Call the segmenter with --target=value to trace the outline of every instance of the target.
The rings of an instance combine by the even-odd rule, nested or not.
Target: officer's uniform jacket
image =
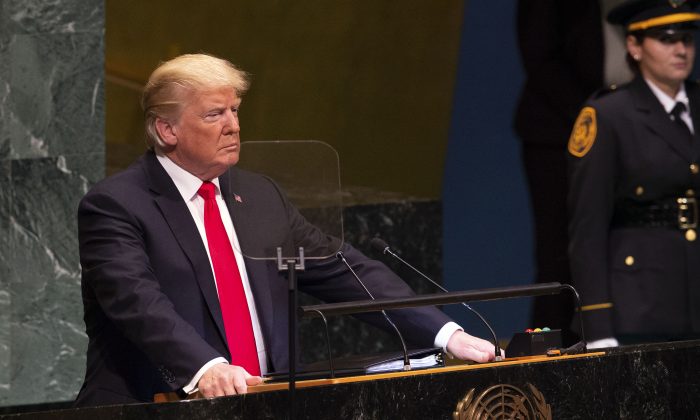
[[[699,163],[700,159],[700,85],[687,81],[686,86],[695,133],[693,138],[671,119],[643,79],[638,76],[634,81],[612,92],[594,95],[580,114],[569,141],[569,227],[570,241],[569,246],[573,283],[581,295],[587,340],[624,335],[681,335],[700,331],[700,238],[696,238],[693,196],[700,191]],[[621,210],[630,204],[644,206],[651,203],[673,200],[680,197],[690,198],[681,217],[686,217],[683,228],[675,227],[627,226],[620,218]]]

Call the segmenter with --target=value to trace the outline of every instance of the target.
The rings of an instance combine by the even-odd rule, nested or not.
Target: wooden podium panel
[[[465,371],[531,363],[542,363],[562,360],[603,356],[605,352],[590,352],[585,354],[550,357],[546,356],[533,356],[507,359],[500,362],[477,364],[458,363],[450,366],[409,371],[393,372],[356,376],[297,381],[295,386],[299,389],[323,386],[354,383],[398,378],[410,376],[417,376]],[[248,393],[253,394],[273,391],[288,390],[288,382],[278,382],[276,383],[265,383],[248,388]],[[175,393],[154,395],[154,402],[162,403],[167,402],[176,402],[184,400]],[[191,401],[204,398],[201,394],[195,393],[185,399]]]
[[[438,419],[497,418],[496,413],[528,419],[600,419],[695,418],[700,414],[700,340],[616,348],[609,351],[572,356],[526,358],[479,365],[460,365],[417,371],[299,382],[297,386],[296,419]],[[72,409],[20,414],[1,414],[0,419],[37,419],[44,420],[101,419],[281,419],[288,418],[286,384],[262,384],[248,395],[172,402]]]

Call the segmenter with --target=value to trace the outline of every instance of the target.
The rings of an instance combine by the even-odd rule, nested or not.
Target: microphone
[[[399,338],[402,346],[404,358],[404,371],[411,370],[411,367],[407,348],[403,337],[396,325],[393,322],[388,315],[385,310],[381,310],[381,312],[384,317],[389,324],[395,331]],[[342,261],[346,266],[360,285],[364,290],[371,300],[376,300],[372,294],[367,288],[353,269],[347,261],[341,250],[336,253],[336,257]]]
[[[370,245],[377,251],[385,255],[388,254],[395,258],[435,286],[445,293],[449,291],[403,259],[391,250],[390,246],[383,239],[376,237],[370,241]],[[489,330],[493,338],[494,344],[494,351],[495,361],[502,361],[501,350],[494,330],[481,314],[465,302],[461,302],[462,307],[463,306],[476,315]]]

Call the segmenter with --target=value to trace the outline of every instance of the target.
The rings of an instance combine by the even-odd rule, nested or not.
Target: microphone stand
[[[344,302],[325,304],[302,306],[300,310],[304,317],[317,317],[318,310],[329,316],[344,315],[378,311],[382,309],[401,309],[431,305],[452,304],[470,301],[484,301],[523,297],[559,294],[565,287],[555,282],[523,286],[514,286],[483,289],[477,289],[469,291],[452,292],[420,295],[410,297],[394,298],[386,298],[371,300]]]
[[[297,271],[305,271],[304,248],[299,246],[299,258],[282,258],[282,247],[277,247],[277,262],[279,271],[287,271],[288,275],[288,326],[289,378],[289,395],[288,399],[289,409],[289,418],[292,420],[296,419],[295,404],[295,386],[296,364],[297,311],[298,302],[297,291],[297,279],[296,275]]]
[[[579,327],[580,341],[572,346],[564,350],[562,353],[567,354],[574,354],[587,351],[587,345],[584,333],[582,310],[581,300],[579,294],[575,288],[571,285],[566,283],[561,285],[561,288],[568,290],[572,292],[576,301],[576,303],[579,321]]]
[[[447,293],[449,291],[436,282],[431,279],[425,274],[403,259],[397,254],[393,252],[387,243],[378,238],[374,238],[371,243],[375,248],[384,254],[388,254],[395,258],[421,276],[442,291]],[[494,343],[494,361],[501,361],[502,359],[500,346],[495,332],[491,326],[481,314],[465,302],[459,302],[466,308],[478,317],[491,333]]]
[[[404,359],[404,371],[408,371],[411,370],[410,360],[409,358],[406,344],[402,335],[397,327],[384,310],[382,308],[381,312],[384,317],[389,324],[395,331],[400,339],[403,351]],[[342,261],[346,266],[363,289],[370,298],[373,302],[375,299],[371,292],[367,288],[356,273],[352,268],[345,258],[341,250],[336,253],[336,257]]]
[[[515,286],[456,292],[449,292],[400,298],[388,298],[360,301],[342,302],[338,303],[304,306],[300,307],[300,313],[303,317],[312,318],[321,313],[329,316],[346,315],[384,310],[410,308],[430,305],[451,304],[473,301],[483,301],[559,294],[564,290],[568,290],[574,293],[579,309],[579,321],[582,317],[579,296],[575,288],[568,284],[562,284],[555,282],[522,286]],[[587,351],[582,322],[580,322],[580,330],[582,341],[562,352],[565,354],[573,354]]]

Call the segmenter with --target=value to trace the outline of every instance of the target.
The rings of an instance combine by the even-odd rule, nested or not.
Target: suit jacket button
[[[693,163],[690,166],[690,170],[692,174],[698,174],[700,171],[700,166],[697,165],[699,164]]]
[[[635,194],[638,196],[640,196],[644,194],[644,188],[640,185],[641,186],[637,186],[635,190]]]

